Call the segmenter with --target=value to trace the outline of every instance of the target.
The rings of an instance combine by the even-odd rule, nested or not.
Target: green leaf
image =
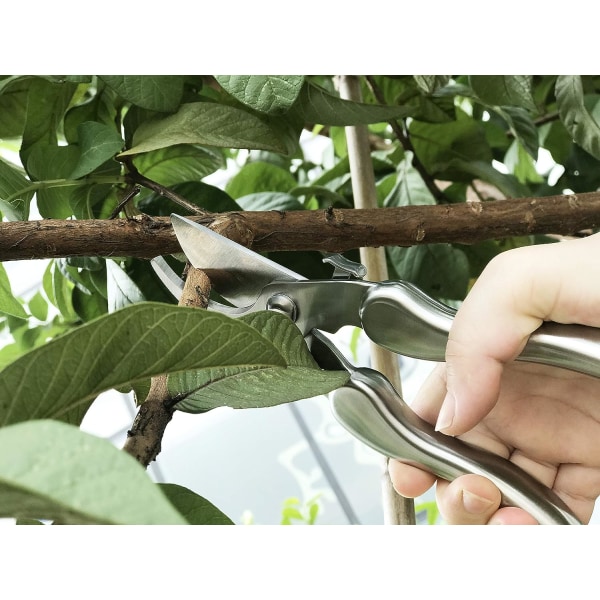
[[[596,159],[600,159],[600,125],[598,121],[590,112],[586,106],[585,101],[582,80],[581,76],[566,75],[557,77],[555,92],[558,110],[562,122],[577,144]]]
[[[176,184],[191,181],[198,181],[219,169],[225,167],[223,156],[216,150],[189,145],[178,145],[160,149],[137,156],[134,160],[134,164],[140,173],[166,187],[170,187]]]
[[[27,100],[27,111],[20,152],[22,164],[27,166],[27,159],[32,148],[37,144],[50,145],[56,145],[64,114],[77,89],[77,84],[66,82],[54,82],[41,78],[35,78],[29,85]]]
[[[77,179],[90,173],[115,156],[123,147],[124,143],[119,133],[111,126],[96,122],[90,121],[79,124],[77,128],[80,151],[79,160],[76,167],[70,175],[70,178]]]
[[[48,304],[39,291],[34,294],[34,296],[28,301],[28,306],[32,316],[41,321],[45,321],[48,316]]]
[[[281,168],[270,163],[260,161],[246,164],[235,176],[230,179],[225,188],[226,192],[234,199],[250,194],[264,192],[289,192],[292,188],[296,186],[296,181],[289,171]]]
[[[508,198],[514,198],[525,197],[531,194],[529,189],[518,181],[513,175],[502,173],[496,169],[492,164],[481,161],[467,161],[458,159],[454,159],[449,164],[450,167],[464,171],[472,176],[488,182],[495,186]]]
[[[299,330],[289,318],[264,312],[253,314],[240,318],[259,332],[276,347],[284,361],[283,365],[225,368],[184,372],[169,376],[168,389],[173,394],[183,398],[175,407],[184,412],[195,413],[204,412],[219,406],[228,406],[234,408],[252,408],[270,406],[324,394],[343,385],[348,379],[348,374],[342,371],[336,372],[321,371],[316,365]]]
[[[446,86],[450,80],[450,76],[430,75],[415,75],[413,77],[419,89],[426,93],[426,94],[430,94],[434,92],[439,88]]]
[[[94,437],[72,426],[49,420],[38,420],[0,428],[0,517],[48,519],[67,524],[186,524],[185,519],[179,514],[144,470],[132,457],[113,446],[109,441]]]
[[[136,105],[153,111],[166,112],[175,111],[179,105],[183,92],[184,77],[179,75],[119,75],[111,76],[105,75],[99,77],[123,98]]]
[[[411,116],[415,110],[413,107],[376,105],[350,101],[331,94],[319,87],[309,83],[303,87],[298,100],[294,108],[306,122],[316,124],[342,126],[377,123]]]
[[[236,202],[243,210],[258,211],[279,210],[277,211],[299,210],[303,209],[303,206],[296,197],[288,193],[276,192],[261,192],[257,193],[253,193],[237,198]]]
[[[417,121],[413,121],[410,126],[410,134],[415,152],[429,173],[442,179],[459,180],[465,176],[451,167],[452,160],[492,162],[492,155],[483,130],[479,124],[466,116],[463,116],[457,120],[449,123],[425,123]]]
[[[469,263],[464,253],[448,244],[429,244],[409,247],[408,248],[394,247],[388,248],[388,255],[399,278],[413,283],[430,295],[445,299],[463,299],[466,295],[469,279]]]
[[[13,296],[8,275],[2,263],[0,263],[0,312],[24,319],[29,318],[27,313],[19,301]]]
[[[197,369],[211,369],[246,366],[250,368],[286,366],[286,359],[274,345],[258,331],[240,319],[233,319],[216,312],[185,308],[145,301],[104,316],[74,329],[19,358],[0,372],[0,426],[36,418],[52,418],[78,424],[95,397],[103,391],[160,374]],[[326,379],[319,393],[330,392],[335,375]],[[286,317],[269,313],[273,319]]]
[[[283,114],[293,105],[297,98],[304,82],[304,76],[290,75],[273,76],[257,75],[216,75],[215,78],[224,89],[241,102],[260,112],[271,114]]]
[[[124,270],[111,260],[106,260],[107,278],[108,311],[113,312],[132,304],[143,302],[145,299],[141,291],[132,279],[126,274]]]
[[[383,204],[387,207],[399,206],[428,205],[435,204],[435,200],[417,171],[412,165],[412,155],[407,155],[399,164],[397,169],[398,173],[396,183],[391,191],[384,200]]]
[[[134,155],[179,144],[196,144],[229,148],[261,149],[284,153],[286,152],[285,144],[271,127],[257,117],[238,108],[206,102],[194,102],[196,103],[183,104],[175,114],[162,119],[145,122],[136,130],[133,140],[134,147],[120,154],[120,156]]]
[[[538,131],[536,126],[529,114],[525,109],[518,107],[503,106],[495,108],[496,112],[506,120],[512,133],[521,143],[523,147],[534,160],[538,159],[539,142]]]
[[[196,525],[234,525],[233,521],[209,501],[190,490],[182,486],[174,484],[158,484],[163,493],[177,510],[186,520],[189,524]]]
[[[30,202],[34,194],[30,181],[23,176],[15,167],[0,159],[0,210],[5,217],[11,221],[24,220],[28,219]]]
[[[535,113],[538,111],[534,101],[532,91],[532,76],[522,75],[478,75],[469,77],[470,84],[474,91],[480,99],[489,104],[497,106],[504,105],[509,105],[521,107]]]
[[[6,139],[21,136],[25,123],[27,107],[27,99],[28,87],[32,77],[23,77],[17,76],[8,78],[3,80],[0,89],[0,138]]]
[[[28,156],[27,169],[31,176],[39,181],[63,179],[69,178],[79,158],[79,149],[74,146],[59,146],[39,143],[32,148]],[[71,186],[56,185],[43,187],[37,191],[36,197],[39,212],[45,218],[65,219],[71,217],[73,211],[70,202],[75,188]]]

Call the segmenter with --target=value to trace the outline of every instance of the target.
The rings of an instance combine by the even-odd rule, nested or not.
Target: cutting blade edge
[[[176,214],[171,214],[171,222],[181,247],[187,258],[193,266],[206,272],[214,288],[223,298],[237,306],[249,306],[255,302],[263,288],[274,281],[298,281],[306,279],[302,276],[223,236],[202,225]]]

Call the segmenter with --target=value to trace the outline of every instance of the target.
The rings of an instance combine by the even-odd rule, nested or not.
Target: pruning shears
[[[189,219],[173,214],[171,220],[176,235],[189,263],[207,273],[214,289],[228,305],[210,298],[208,308],[235,317],[262,310],[278,311],[288,316],[301,331],[315,360],[322,369],[349,371],[350,377],[347,384],[329,394],[332,411],[338,421],[353,435],[383,455],[426,468],[438,477],[449,480],[468,473],[483,475],[495,483],[501,491],[504,505],[521,507],[543,524],[580,524],[579,520],[555,493],[509,461],[439,432],[413,412],[384,375],[370,368],[356,368],[346,359],[327,334],[333,334],[346,325],[361,327],[372,341],[398,354],[424,360],[443,361],[449,330],[456,311],[430,297],[414,285],[404,281],[366,282],[364,267],[339,255],[328,255],[324,260],[334,267],[333,278],[325,280],[308,279],[225,237]],[[532,336],[518,359],[565,368],[600,377],[600,331],[585,326],[545,323]],[[161,256],[151,261],[162,282],[179,299],[184,283]]]

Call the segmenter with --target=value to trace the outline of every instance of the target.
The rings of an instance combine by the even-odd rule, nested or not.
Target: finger
[[[388,470],[392,484],[395,490],[401,495],[408,498],[414,498],[423,494],[435,484],[436,477],[430,473],[416,467],[411,466],[394,459],[390,459],[388,463]]]
[[[447,524],[465,524],[486,525],[499,508],[501,500],[501,494],[494,484],[486,478],[475,475],[464,475],[450,483],[442,480],[438,481],[436,488],[437,505],[444,520]]]
[[[600,325],[600,262],[594,259],[600,249],[600,238],[596,235],[585,239],[553,244],[516,249],[497,256],[488,265],[458,311],[452,325],[446,350],[447,391],[437,423],[436,428],[450,435],[458,435],[470,429],[488,413],[497,401],[503,366],[520,354],[530,335],[545,319],[560,322],[574,322],[596,326]]]

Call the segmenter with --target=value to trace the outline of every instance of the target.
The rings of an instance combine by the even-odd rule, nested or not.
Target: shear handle
[[[359,312],[363,328],[370,339],[393,352],[416,358],[441,362],[445,359],[445,350],[451,325],[456,313],[454,309],[438,302],[410,283],[399,281],[372,285],[365,294]],[[547,322],[531,335],[527,344],[517,360],[538,363],[563,368],[600,378],[600,329],[574,324],[567,325]]]
[[[351,374],[349,383],[329,394],[332,411],[337,420],[352,434],[372,448],[385,456],[398,459],[428,470],[438,477],[451,481],[461,475],[471,473],[484,476],[492,481],[501,491],[503,505],[520,507],[528,512],[541,524],[582,524],[562,500],[551,490],[516,465],[497,455],[467,444],[459,439],[436,432],[432,426],[421,418],[406,404],[386,377],[377,371],[366,368],[354,368],[321,332],[313,330],[310,342],[313,355],[321,367],[329,369],[347,369]]]

